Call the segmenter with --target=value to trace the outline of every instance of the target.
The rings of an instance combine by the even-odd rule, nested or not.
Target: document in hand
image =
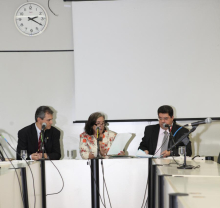
[[[122,151],[124,150],[125,146],[131,137],[133,135],[129,133],[120,133],[116,135],[114,142],[113,142],[111,147],[109,151],[108,150],[108,155],[116,155]]]
[[[147,154],[142,150],[140,148],[137,152],[136,156],[139,157],[147,158],[151,158],[151,157],[155,158],[159,158],[161,157],[155,156],[153,157],[153,155]]]

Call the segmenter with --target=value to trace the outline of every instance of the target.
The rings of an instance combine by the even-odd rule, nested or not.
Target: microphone
[[[96,132],[97,136],[96,136],[98,140],[99,136],[99,133],[100,127],[97,126],[96,128]]]
[[[163,127],[166,128],[170,128],[170,125],[169,125],[165,123],[163,123]]]
[[[171,133],[171,127],[172,129],[171,125],[169,125],[165,123],[163,123],[163,127],[166,128],[168,128],[170,133]],[[171,136],[172,138],[172,135]]]
[[[184,125],[183,127],[188,126],[197,126],[201,124],[203,124],[212,123],[212,119],[210,118],[206,118],[205,120],[199,121],[192,123]]]
[[[46,123],[42,123],[42,128],[41,129],[42,131],[45,130],[46,126]]]

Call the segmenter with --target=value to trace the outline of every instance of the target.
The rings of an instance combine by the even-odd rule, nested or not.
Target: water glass
[[[70,152],[71,151],[67,150],[67,159],[70,159]]]
[[[72,151],[71,150],[67,150],[67,159],[72,159]]]
[[[180,156],[180,158],[183,158],[185,153],[185,146],[179,146],[178,151],[178,152]]]
[[[21,150],[21,156],[22,160],[26,160],[27,156],[27,150]]]

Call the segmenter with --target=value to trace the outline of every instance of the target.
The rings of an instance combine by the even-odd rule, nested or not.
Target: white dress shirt
[[[37,131],[37,135],[38,141],[40,136],[41,131],[37,126],[35,122],[35,126]]]

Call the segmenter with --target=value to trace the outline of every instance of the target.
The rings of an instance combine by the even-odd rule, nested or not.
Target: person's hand
[[[36,153],[31,154],[31,158],[32,160],[36,160],[40,159],[39,156],[39,155],[36,151]]]
[[[90,152],[89,155],[89,159],[92,159],[96,157],[94,156],[93,153]]]
[[[124,151],[119,151],[121,152],[117,154],[119,155],[125,155],[125,152]]]
[[[40,159],[42,158],[42,153],[38,153],[39,160]],[[48,154],[44,153],[44,158],[47,159],[47,155]]]
[[[164,151],[160,154],[164,156],[162,157],[166,157],[170,156],[170,151],[164,150],[166,151]]]
[[[5,158],[5,161],[13,161],[15,159],[11,158]]]
[[[99,146],[101,147],[100,150],[100,152],[102,156],[106,156],[108,151],[107,148],[106,150],[104,145]]]
[[[147,150],[143,151],[147,154],[149,154],[149,151]]]

